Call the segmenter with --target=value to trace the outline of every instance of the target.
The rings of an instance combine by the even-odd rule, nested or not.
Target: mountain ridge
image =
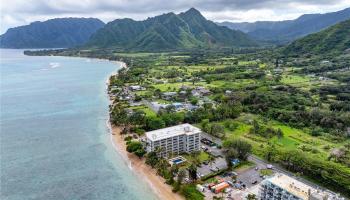
[[[217,25],[213,22],[205,19],[198,10],[192,8],[187,11],[179,14],[175,14],[172,12],[148,18],[142,21],[136,21],[128,18],[122,19],[117,19],[108,23],[102,28],[92,35],[85,47],[92,48],[118,48],[130,50],[153,51],[157,51],[196,48],[212,48],[231,47],[235,46],[239,47],[246,46],[256,46],[257,44],[254,40],[250,39],[247,35],[240,31],[233,31],[226,27],[222,27]]]
[[[300,38],[309,34],[317,32],[329,27],[335,24],[345,20],[350,19],[350,7],[339,11],[321,14],[306,14],[302,15],[295,20],[275,21],[260,21],[249,23],[250,22],[235,23],[227,22],[217,23],[220,25],[226,26],[232,29],[240,30],[246,33],[253,38],[257,40],[264,41],[274,41],[284,43]]]
[[[311,34],[295,41],[283,48],[283,54],[286,55],[296,56],[313,54],[316,55],[337,55],[342,54],[349,51],[350,53],[350,20],[346,20],[339,23],[319,32]]]
[[[96,30],[101,28],[105,25],[101,20],[94,18],[76,18],[70,17],[68,18],[56,18],[40,22],[41,21],[36,21],[31,23],[27,25],[11,28],[7,30],[4,34],[0,36],[0,47],[3,48],[66,48],[84,44]]]

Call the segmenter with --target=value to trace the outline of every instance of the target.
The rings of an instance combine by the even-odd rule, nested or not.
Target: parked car
[[[251,184],[254,184],[252,185],[257,184],[257,180],[253,180],[252,182],[251,180]]]
[[[269,169],[273,169],[273,165],[269,164],[267,164],[266,168]]]
[[[231,181],[227,181],[227,183],[233,187],[234,187],[234,183]]]

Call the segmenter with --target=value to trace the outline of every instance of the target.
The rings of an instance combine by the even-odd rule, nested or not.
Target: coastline
[[[160,177],[161,176],[156,175],[156,171],[149,166],[144,162],[144,158],[140,159],[135,155],[126,151],[126,145],[123,137],[120,133],[121,131],[120,127],[110,126],[112,131],[111,136],[111,141],[114,148],[122,157],[128,165],[131,170],[135,172],[137,176],[147,182],[147,183],[159,199],[174,200],[184,200],[184,198],[177,193],[173,193],[171,186],[166,184],[164,178]]]
[[[133,171],[139,178],[146,182],[158,198],[158,199],[175,200],[184,200],[184,197],[183,197],[177,193],[172,193],[172,187],[165,183],[165,179],[162,177],[157,175],[155,169],[153,169],[145,163],[145,158],[140,159],[134,154],[130,153],[126,151],[126,146],[123,135],[120,134],[121,130],[121,127],[118,127],[111,124],[109,116],[108,117],[107,124],[110,134],[110,139],[113,147],[116,152],[120,154],[124,162],[128,164],[129,169]],[[112,72],[108,78],[106,82],[106,90],[108,90],[109,82],[109,78],[117,74],[117,72]],[[127,65],[123,62],[117,61],[121,63],[121,68],[127,68]],[[112,100],[110,95],[108,94],[109,101],[112,106]]]

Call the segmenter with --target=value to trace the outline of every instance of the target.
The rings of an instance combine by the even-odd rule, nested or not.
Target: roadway
[[[297,176],[291,172],[286,170],[277,164],[275,163],[271,163],[260,158],[254,155],[250,155],[248,158],[248,160],[255,163],[260,169],[260,166],[265,166],[265,169],[268,164],[272,164],[274,169],[272,170],[275,172],[285,174],[301,182],[314,188],[319,188],[330,193],[335,194],[337,194],[329,190],[328,189],[316,184],[301,177]],[[221,139],[217,138],[214,137],[206,133],[202,133],[201,136],[201,137],[206,138],[220,145],[221,147],[222,143]]]

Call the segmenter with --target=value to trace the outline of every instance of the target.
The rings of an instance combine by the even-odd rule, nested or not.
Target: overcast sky
[[[303,14],[310,13],[323,13],[337,11],[345,8],[350,7],[350,0],[0,0],[1,14],[1,24],[0,33],[4,33],[9,28],[27,24],[33,21],[43,21],[51,18],[64,17],[95,17],[107,22],[119,18],[132,18],[138,20],[168,12],[173,12],[178,13],[193,7],[201,11],[206,18],[215,21],[251,22],[265,20],[275,21],[296,18]]]

